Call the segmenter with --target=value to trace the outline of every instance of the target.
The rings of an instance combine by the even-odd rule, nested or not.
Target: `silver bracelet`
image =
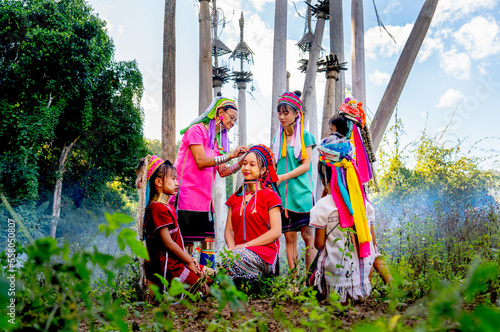
[[[226,153],[226,155],[219,156],[215,156],[214,158],[215,166],[217,166],[223,164],[224,164],[229,161],[229,157]]]
[[[241,169],[241,165],[238,163],[236,163],[234,164],[230,166],[229,165],[229,169],[231,173],[232,174],[233,174],[237,172]]]

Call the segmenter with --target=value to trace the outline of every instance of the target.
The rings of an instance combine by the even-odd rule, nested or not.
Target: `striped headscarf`
[[[283,93],[278,102],[278,109],[280,105],[289,105],[295,110],[299,112],[298,117],[295,122],[294,132],[290,144],[294,149],[294,157],[301,161],[307,158],[307,154],[304,139],[304,128],[302,107],[302,103],[298,95],[292,92]],[[276,164],[280,157],[285,158],[287,148],[285,132],[281,123],[278,135],[278,139],[274,142],[273,149]],[[279,151],[281,146],[281,152]]]
[[[215,145],[216,133],[215,126],[217,110],[221,108],[229,107],[237,111],[238,111],[237,105],[232,99],[221,97],[220,96],[215,98],[202,115],[201,115],[193,121],[185,128],[179,133],[182,135],[191,127],[196,124],[201,123],[209,123],[208,134],[208,140],[209,146],[212,150]],[[217,137],[219,143],[221,147],[221,153],[225,154],[230,152],[229,145],[229,139],[227,133],[227,129],[224,127]]]

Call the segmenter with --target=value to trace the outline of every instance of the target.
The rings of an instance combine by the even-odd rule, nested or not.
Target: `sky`
[[[497,168],[500,151],[499,109],[500,97],[500,28],[498,20],[500,16],[499,0],[440,0],[433,21],[402,93],[395,113],[405,126],[400,145],[411,161],[413,143],[418,142],[423,132],[449,147],[459,143],[467,155],[489,158],[481,164],[484,168]],[[145,89],[142,104],[145,115],[144,135],[149,139],[161,139],[161,80],[163,37],[164,1],[102,0],[88,0],[96,13],[107,22],[107,29],[115,44],[115,58],[119,61],[136,60],[143,75]],[[254,53],[254,64],[246,68],[252,71],[254,92],[247,88],[247,140],[249,144],[269,144],[271,109],[273,30],[274,22],[274,0],[217,0],[217,6],[224,15],[226,24],[219,26],[219,38],[232,50],[239,41],[239,19],[242,11],[245,17],[245,40]],[[375,0],[379,16],[396,41],[378,27],[373,1],[364,0],[365,47],[366,61],[367,116],[372,118],[377,109],[403,48],[424,1]],[[198,116],[199,0],[177,0],[176,5],[176,115],[177,140],[181,138],[178,132]],[[304,16],[306,7],[303,1],[289,1],[287,24],[287,70],[291,73],[290,90],[303,90],[304,75],[297,70],[297,61],[308,56],[301,54],[296,44],[304,34],[305,23]],[[344,1],[344,57],[347,62],[346,83],[351,83],[351,24],[350,1]],[[322,110],[326,78],[319,72],[316,81],[318,111]],[[238,93],[230,82],[221,89],[224,96],[237,99]],[[322,57],[329,53],[329,23],[327,22],[322,42],[324,51]],[[390,134],[380,148],[389,151],[394,148],[394,136]],[[230,68],[239,68],[239,63],[228,60],[228,54],[221,61]],[[394,124],[394,114],[389,126]]]

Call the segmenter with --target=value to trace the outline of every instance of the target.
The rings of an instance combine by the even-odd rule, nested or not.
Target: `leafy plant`
[[[122,331],[127,331],[128,327],[122,318],[126,311],[122,306],[122,300],[113,296],[116,286],[116,271],[121,270],[131,263],[131,257],[126,254],[116,257],[101,253],[95,248],[90,251],[80,251],[70,255],[69,244],[65,243],[61,246],[52,238],[42,238],[36,240],[26,248],[27,258],[16,277],[20,285],[20,290],[17,294],[17,317],[14,330],[32,329],[37,330],[75,330],[83,323],[93,328],[102,324],[111,326]],[[122,250],[129,248],[133,255],[147,259],[147,252],[142,243],[135,239],[130,237],[130,229],[124,228],[116,235]],[[105,216],[109,224],[99,227],[109,236],[116,234],[121,225],[132,222],[132,218],[121,214],[108,215]],[[92,276],[95,270],[101,270],[106,277],[102,293],[94,294]]]

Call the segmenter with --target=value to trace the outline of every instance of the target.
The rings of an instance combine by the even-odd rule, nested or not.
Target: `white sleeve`
[[[325,229],[327,225],[328,221],[328,217],[337,209],[331,195],[327,195],[318,201],[316,205],[311,209],[310,214],[310,221],[309,226],[320,229]]]
[[[366,211],[367,220],[369,225],[374,225],[375,223],[375,211],[372,205],[367,201],[365,201]]]

